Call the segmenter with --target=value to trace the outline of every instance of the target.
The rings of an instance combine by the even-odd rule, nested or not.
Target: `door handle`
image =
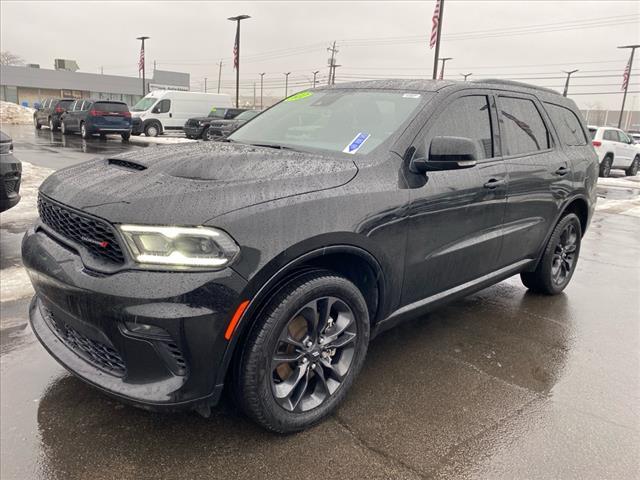
[[[169,117],[172,118],[172,113],[169,113]]]
[[[490,189],[494,189],[500,186],[501,186],[505,185],[506,181],[504,179],[500,180],[496,179],[490,179],[489,181],[484,184],[484,188]]]
[[[565,166],[561,166],[563,167],[558,168],[555,172],[556,175],[563,176],[569,173],[569,169]]]

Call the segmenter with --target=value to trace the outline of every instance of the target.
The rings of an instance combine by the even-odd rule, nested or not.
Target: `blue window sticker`
[[[370,136],[370,134],[361,132],[357,134],[353,140],[347,145],[343,151],[345,153],[354,154],[361,148],[364,143]]]

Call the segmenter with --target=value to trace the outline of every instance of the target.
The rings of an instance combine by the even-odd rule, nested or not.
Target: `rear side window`
[[[589,134],[591,139],[593,140],[595,137],[596,136],[597,130],[596,128],[589,128]]]
[[[428,143],[435,137],[444,136],[462,137],[469,138],[476,141],[478,145],[478,151],[484,154],[483,158],[490,158],[494,156],[490,111],[488,100],[486,96],[478,95],[462,97],[455,100],[439,115],[434,126],[430,130],[428,136]]]
[[[567,108],[553,104],[545,103],[545,106],[557,131],[562,143],[568,146],[583,146],[587,144],[587,139],[582,128],[579,120],[573,111]]]
[[[125,112],[129,110],[126,104],[117,102],[96,102],[93,107],[96,111],[111,112]]]
[[[506,97],[499,97],[500,129],[504,147],[504,155],[514,155],[532,153],[550,148],[549,133],[535,104],[532,100],[522,98]]]
[[[63,100],[59,102],[58,101],[58,106],[64,109],[67,109],[72,105],[73,101],[71,100]]]
[[[604,140],[617,142],[619,141],[617,133],[615,130],[605,130],[603,136]]]

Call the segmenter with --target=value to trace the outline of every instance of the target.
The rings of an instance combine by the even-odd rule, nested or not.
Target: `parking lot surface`
[[[640,415],[640,250],[639,181],[605,180],[598,189],[603,197],[583,244],[577,271],[569,287],[557,297],[530,295],[515,277],[381,335],[372,342],[363,372],[338,412],[316,428],[296,435],[282,436],[265,432],[240,415],[227,399],[206,420],[194,413],[154,414],[114,402],[65,372],[39,345],[27,324],[29,285],[16,272],[20,269],[19,246],[21,234],[36,214],[28,197],[18,213],[2,213],[2,321],[0,325],[1,449],[3,479],[152,478],[361,478],[512,479],[531,478],[630,479],[639,477]],[[16,141],[16,155],[24,161],[51,168],[136,146],[115,140],[87,142],[87,148],[59,144],[58,134],[21,127],[9,131]],[[32,168],[34,178],[48,171]],[[37,186],[35,179],[29,188],[32,196]],[[79,137],[65,142],[82,142]]]

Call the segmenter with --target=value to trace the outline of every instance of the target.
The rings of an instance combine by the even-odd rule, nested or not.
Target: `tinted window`
[[[45,100],[42,105],[42,109],[47,108],[49,107],[51,103],[51,99],[45,99]]]
[[[597,132],[597,129],[595,128],[589,128],[589,134],[591,139],[594,139]]]
[[[435,137],[444,136],[462,137],[469,138],[477,142],[478,150],[482,155],[478,159],[493,157],[493,148],[490,110],[487,96],[466,96],[454,100],[438,117],[434,126],[430,130],[428,136],[428,143]]]
[[[126,104],[117,102],[96,102],[94,105],[94,109],[98,111],[109,112],[125,112],[129,110]]]
[[[545,105],[560,138],[561,142],[568,146],[582,146],[587,144],[587,139],[577,117],[574,112],[567,108],[552,104],[546,103]]]
[[[58,105],[59,106],[64,109],[68,109],[73,102],[72,100],[63,100],[59,102]]]
[[[603,137],[604,140],[617,142],[619,141],[616,130],[605,130]]]
[[[513,155],[529,153],[548,149],[550,145],[548,131],[534,102],[528,99],[505,97],[500,97],[499,102],[500,116],[500,129],[505,150],[504,155]]]
[[[171,100],[165,99],[159,102],[154,108],[153,113],[165,113],[169,112],[171,104]]]

